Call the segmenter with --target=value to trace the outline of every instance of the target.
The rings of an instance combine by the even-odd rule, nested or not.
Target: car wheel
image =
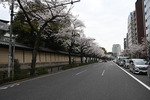
[[[122,66],[125,68],[125,65]]]
[[[129,71],[131,71],[131,68],[129,68]]]
[[[133,73],[136,74],[135,71],[135,69],[133,69]]]
[[[127,68],[126,64],[124,67],[125,68]]]

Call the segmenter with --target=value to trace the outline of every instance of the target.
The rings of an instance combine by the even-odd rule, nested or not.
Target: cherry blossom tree
[[[121,52],[121,55],[129,56],[129,48],[127,48],[125,49]]]
[[[147,56],[146,59],[149,60],[149,57],[150,53],[149,55],[150,51],[150,36],[146,37],[142,39],[142,44],[141,45],[143,50],[142,53],[144,56]]]
[[[90,38],[86,38],[84,34],[82,37],[78,38],[77,43],[78,41],[78,48],[77,46],[76,50],[80,55],[81,63],[83,63],[83,58],[85,55],[85,51],[88,50],[89,46],[90,47],[89,43],[90,45],[90,42],[94,41],[95,39]]]
[[[32,58],[31,71],[31,75],[33,75],[35,74],[35,70],[36,62],[37,51],[39,47],[40,40],[42,36],[46,36],[42,33],[45,31],[49,31],[50,24],[48,23],[55,21],[60,21],[65,18],[68,17],[71,9],[66,5],[71,4],[72,4],[76,2],[81,1],[79,0],[75,1],[69,0],[0,0],[0,4],[2,2],[9,2],[9,4],[13,3],[13,1],[15,1],[16,5],[21,9],[26,18],[27,22],[33,31],[36,35],[36,40],[34,44],[34,46]]]
[[[149,26],[149,31],[147,39],[148,44],[149,44],[147,48],[147,56],[149,61],[150,59],[150,28]]]
[[[89,56],[91,61],[91,58],[99,58],[105,56],[104,51],[104,50],[95,43],[91,41],[89,44],[89,46],[87,50],[85,52],[87,56],[86,57],[86,61]]]
[[[83,22],[79,20],[78,20],[76,16],[71,15],[66,19],[70,22],[67,22],[66,26],[68,26],[61,29],[60,30],[58,34],[56,34],[56,37],[58,37],[58,41],[62,41],[64,46],[66,47],[69,53],[69,65],[72,65],[71,60],[71,53],[73,53],[73,51],[77,45],[77,41],[80,37],[80,34],[83,33],[83,29],[85,26]]]
[[[129,58],[137,58],[139,54],[145,54],[145,50],[143,49],[143,45],[139,45],[135,44],[131,46],[123,51],[122,54],[129,56],[131,57]]]

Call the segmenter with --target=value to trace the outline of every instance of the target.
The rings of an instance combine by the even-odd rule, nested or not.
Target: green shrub
[[[15,73],[14,78],[14,80],[17,80],[26,78],[30,77],[29,70],[21,70],[19,73]]]
[[[62,68],[62,70],[70,69],[71,67],[68,65],[64,65]]]
[[[35,74],[39,75],[46,74],[48,73],[48,69],[43,67],[44,68],[39,68],[37,69],[37,73]]]
[[[11,81],[11,78],[8,78],[8,74],[7,71],[1,71],[0,74],[0,84],[1,84]]]
[[[62,68],[62,70],[66,70],[72,68],[78,67],[80,65],[76,63],[72,64],[71,66],[69,65],[64,65]]]
[[[0,72],[0,80],[4,79],[3,78],[3,72]]]
[[[0,84],[6,83],[11,81],[11,78],[8,78],[8,77],[4,79],[0,79]]]
[[[21,66],[18,59],[14,59],[14,73],[20,73],[21,71],[20,65]]]

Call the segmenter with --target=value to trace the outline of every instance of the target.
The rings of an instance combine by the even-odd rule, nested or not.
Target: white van
[[[147,64],[146,60],[142,59],[130,59],[129,63],[130,69],[128,69],[134,73],[137,73],[138,74],[142,72],[143,73],[147,73],[148,63]]]

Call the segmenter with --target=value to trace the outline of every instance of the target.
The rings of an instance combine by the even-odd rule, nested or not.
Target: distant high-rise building
[[[125,49],[129,48],[128,43],[128,32],[126,35],[126,41],[125,45],[126,43],[126,48]]]
[[[116,55],[116,57],[120,55],[121,51],[121,47],[120,44],[113,44],[112,51],[114,55],[115,57]]]
[[[127,47],[127,38],[124,38],[124,49],[128,48]]]
[[[137,29],[137,36],[138,44],[141,44],[142,43],[142,39],[146,36],[145,27],[145,14],[144,7],[145,9],[144,5],[144,0],[137,0],[135,4],[136,10],[136,15]],[[150,0],[145,0],[145,1],[149,1]]]
[[[150,35],[150,0],[144,0],[144,6],[145,18],[145,22],[146,32],[146,36]]]
[[[127,43],[128,41],[127,45],[128,43],[127,47],[129,47],[135,44],[137,44],[137,37],[136,24],[136,18],[135,11],[133,11],[133,13],[132,11],[128,17],[128,34],[127,41],[128,39]]]

